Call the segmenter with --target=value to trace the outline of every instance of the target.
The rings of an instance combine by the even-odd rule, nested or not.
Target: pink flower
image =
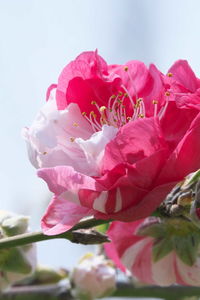
[[[198,232],[193,231],[189,231],[184,236],[184,222],[180,219],[180,228],[177,229],[177,222],[175,229],[172,224],[163,224],[155,220],[154,220],[152,225],[150,219],[143,220],[127,223],[119,222],[117,221],[112,223],[107,233],[113,243],[105,244],[105,249],[107,254],[122,271],[130,270],[133,276],[138,280],[144,283],[156,285],[167,286],[172,284],[176,284],[196,286],[200,286],[200,270],[199,245]],[[141,235],[141,229],[147,232]],[[172,223],[177,221],[172,220]],[[168,232],[168,227],[170,228]]]
[[[188,116],[187,127],[184,131],[179,127],[171,125],[170,116],[166,116],[169,104],[164,77],[153,64],[148,69],[143,63],[136,61],[131,61],[124,65],[109,65],[95,52],[85,52],[64,68],[59,78],[57,88],[54,84],[48,91],[48,100],[36,118],[31,127],[24,130],[24,135],[27,142],[30,160],[36,168],[39,168],[38,175],[46,181],[54,196],[42,220],[42,226],[45,234],[56,234],[67,230],[84,216],[93,215],[97,218],[131,221],[150,215],[162,201],[175,184],[200,166],[200,158],[198,154],[200,147],[200,116],[197,108],[187,109],[173,105],[169,113],[175,118],[172,108],[183,116]],[[174,134],[179,136],[171,144],[171,138]]]

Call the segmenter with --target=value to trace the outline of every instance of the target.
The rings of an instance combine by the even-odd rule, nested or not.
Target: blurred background
[[[99,53],[109,63],[125,63],[132,59],[142,60],[147,64],[153,62],[165,73],[173,62],[179,58],[187,59],[196,73],[200,76],[200,0],[170,0],[166,1],[156,0],[40,0],[0,0],[0,96],[2,107],[0,111],[0,176],[1,190],[0,209],[7,209],[31,216],[31,227],[35,230],[40,228],[40,219],[51,196],[44,182],[36,176],[36,171],[28,160],[25,143],[21,137],[21,129],[25,126],[29,126],[40,108],[44,103],[46,90],[51,83],[56,83],[59,73],[65,65],[83,51],[99,49]],[[82,253],[89,251],[88,247],[73,245],[65,241],[49,241],[38,244],[39,262],[55,266],[72,267]]]

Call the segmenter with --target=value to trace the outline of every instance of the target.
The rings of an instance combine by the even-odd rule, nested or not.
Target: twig
[[[165,287],[151,286],[139,287],[135,287],[129,283],[118,282],[117,289],[111,297],[127,297],[132,298],[136,297],[147,298],[158,298],[174,300],[180,300],[186,297],[200,296],[200,288],[198,287],[175,286]],[[70,293],[69,285],[66,284],[65,286],[53,285],[34,286],[16,287],[11,288],[11,289],[3,293],[0,297],[1,300],[44,300],[70,300],[74,299]]]
[[[13,247],[20,246],[28,244],[47,240],[54,239],[58,239],[58,238],[70,240],[71,242],[78,243],[89,244],[102,243],[107,241],[106,236],[98,233],[98,236],[96,233],[96,239],[95,241],[94,232],[89,238],[88,233],[80,233],[79,231],[79,238],[77,238],[78,234],[77,235],[77,230],[82,229],[86,229],[94,227],[103,224],[110,222],[107,220],[97,220],[93,218],[91,218],[81,222],[76,225],[71,229],[61,234],[50,236],[46,235],[41,232],[39,232],[27,233],[10,237],[6,238],[0,239],[0,249],[10,248]],[[83,236],[87,234],[87,237]]]

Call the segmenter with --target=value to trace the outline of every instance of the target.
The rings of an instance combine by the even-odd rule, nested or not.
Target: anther
[[[85,116],[86,116],[86,112],[82,112],[82,115]]]
[[[165,92],[166,97],[167,96],[170,96],[170,92],[166,91],[168,92]]]
[[[128,71],[128,66],[124,66],[124,71],[128,72],[126,71]]]
[[[153,100],[152,103],[154,104],[158,104],[158,101],[157,100]]]
[[[73,126],[78,127],[78,123],[75,122],[74,121]]]
[[[92,112],[91,110],[90,115],[94,117],[92,118],[96,118],[96,115],[93,110]]]
[[[122,104],[122,100],[118,99],[117,102],[120,104]]]
[[[167,74],[168,77],[172,77],[174,75],[170,72],[168,73]]]
[[[46,150],[44,153],[43,151],[43,155],[46,155],[47,154]]]
[[[91,102],[92,105],[96,105],[97,104],[96,101],[91,101]]]
[[[73,142],[75,141],[75,138],[74,137],[70,137],[70,141]]]
[[[99,110],[101,111],[99,112],[104,112],[105,109],[106,111],[106,107],[105,106],[101,106]]]
[[[140,118],[144,118],[144,114],[139,114],[138,117]]]

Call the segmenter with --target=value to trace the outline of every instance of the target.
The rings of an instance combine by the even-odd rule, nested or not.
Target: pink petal
[[[111,142],[107,144],[105,151],[104,158],[104,170],[110,170],[118,164],[122,163],[126,163],[133,164],[143,159],[152,155],[158,151],[163,150],[168,148],[162,136],[162,133],[157,119],[151,118],[146,118],[144,119],[138,119],[132,122],[128,123],[121,128],[115,138]]]
[[[175,80],[184,87],[188,89],[189,91],[193,92],[197,91],[196,90],[199,86],[198,81],[194,73],[186,60],[177,60],[169,70],[169,72],[173,74],[173,80]]]
[[[161,120],[161,125],[163,132],[163,134],[170,147],[170,149],[172,152],[179,142],[183,137],[190,126],[191,123],[196,116],[198,112],[196,109],[186,109],[177,107],[177,103],[174,101],[170,101],[167,108],[163,118]]]
[[[112,259],[116,265],[118,267],[119,267],[124,273],[126,269],[122,262],[120,258],[126,250],[128,248],[133,244],[138,241],[142,239],[141,237],[137,237],[133,235],[133,234],[136,229],[143,221],[144,220],[142,220],[130,223],[125,223],[114,221],[116,222],[112,222],[107,233],[107,234],[111,240],[111,243],[105,244],[104,245],[105,250],[108,257]]]
[[[72,167],[66,166],[56,166],[58,167],[50,168],[46,168],[38,170],[37,175],[46,181],[50,190],[51,191],[57,195],[59,195],[68,190],[72,190],[73,192],[77,194],[77,192],[81,189],[86,189],[96,191],[101,191],[102,187],[96,182],[96,180],[90,177],[80,173],[76,172]]]
[[[200,112],[192,123],[190,127],[183,138],[178,145],[166,163],[156,183],[157,184],[162,184],[166,182],[173,181],[178,181],[182,180],[185,176],[194,171],[200,168],[200,157],[199,153],[200,145]]]
[[[41,221],[41,225],[44,233],[47,235],[56,235],[64,232],[68,230],[74,226],[79,221],[84,217],[91,215],[92,215],[93,211],[89,209],[76,204],[66,200],[61,197],[54,197],[48,207],[46,212]]]
[[[174,181],[176,182],[169,182],[165,184],[156,187],[150,191],[146,192],[146,195],[143,195],[139,198],[138,196],[138,201],[132,205],[118,212],[109,214],[110,219],[113,219],[125,222],[128,222],[136,220],[147,217],[152,214],[152,213],[160,204],[171,190],[179,181]],[[96,214],[95,213],[95,217],[101,219],[107,219],[107,215],[100,213]],[[134,198],[133,196],[133,200],[135,200]],[[134,192],[134,187],[133,190]]]
[[[57,84],[51,84],[47,90],[46,95],[46,101],[48,101],[51,94],[51,91],[56,88],[57,88]]]
[[[97,101],[100,106],[105,105],[109,99],[109,97],[117,91],[119,87],[121,81],[119,78],[115,78],[112,83],[108,77],[107,65],[105,61],[95,52],[84,52],[80,55],[73,61],[64,68],[58,80],[58,84],[56,96],[58,109],[63,110],[69,103],[74,102],[78,104],[82,112],[90,113],[92,110],[96,111],[96,107],[90,103],[93,101]]]
[[[142,282],[150,284],[155,284],[152,274],[152,240],[149,238],[145,238],[142,245],[136,249],[136,248],[142,241],[134,245],[131,250],[132,250],[132,257],[133,263],[131,269],[134,276]]]

